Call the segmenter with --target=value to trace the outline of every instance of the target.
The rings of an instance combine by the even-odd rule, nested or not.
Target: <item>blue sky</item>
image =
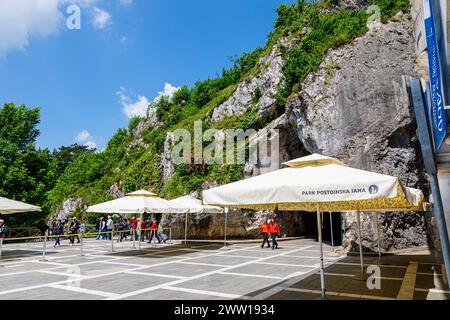
[[[276,17],[275,9],[282,3],[294,1],[271,0],[197,0],[193,1],[179,0],[49,0],[44,7],[33,7],[39,0],[0,0],[0,89],[0,103],[8,102],[41,108],[41,135],[38,140],[38,146],[53,148],[78,142],[96,145],[102,150],[110,137],[119,128],[127,125],[130,113],[144,103],[153,100],[166,86],[167,90],[184,84],[193,85],[196,81],[215,76],[222,68],[231,66],[228,56],[252,50],[259,45],[263,45]],[[81,8],[81,30],[68,30],[65,26],[67,6],[74,3]],[[2,25],[9,25],[9,30],[2,31]]]

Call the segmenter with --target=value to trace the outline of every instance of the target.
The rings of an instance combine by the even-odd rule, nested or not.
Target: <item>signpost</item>
[[[423,0],[424,20],[428,53],[429,70],[430,76],[431,98],[432,117],[434,142],[434,150],[437,152],[440,148],[446,136],[446,121],[444,100],[442,94],[442,85],[441,68],[439,58],[439,53],[436,35],[436,27],[434,15],[434,9],[433,0]]]

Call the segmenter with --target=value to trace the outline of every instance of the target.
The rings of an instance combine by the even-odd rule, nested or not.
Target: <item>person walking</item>
[[[153,220],[150,227],[150,237],[148,243],[151,243],[154,235],[158,241],[158,243],[161,243],[161,240],[157,232],[158,232],[158,226],[156,218],[153,218]]]
[[[96,241],[97,239],[98,241],[101,237],[101,225],[103,218],[104,217],[100,217],[97,221],[95,225],[95,229],[97,233]]]
[[[269,226],[267,221],[265,220],[264,219],[260,226],[260,228],[262,236],[263,241],[261,245],[261,248],[264,248],[265,243],[267,243],[267,248],[271,247],[270,246],[269,237]]]
[[[75,234],[78,240],[77,243],[81,242],[77,234],[79,229],[79,224],[76,218],[74,217],[73,216],[71,223],[70,221],[69,230],[69,234],[71,234],[70,238],[69,236],[70,246],[73,246],[75,239]]]
[[[113,222],[112,218],[109,214],[108,217],[108,219],[106,223],[106,232],[108,232],[108,240],[111,240],[112,238]]]
[[[118,236],[117,242],[122,242],[124,238],[125,239],[126,239],[126,235],[127,221],[126,219],[122,219],[122,220],[119,224],[118,228],[119,234],[119,238]]]
[[[145,241],[146,225],[146,220],[144,219],[143,218],[141,222],[140,220],[140,233],[141,241]]]
[[[7,236],[9,232],[9,228],[8,227],[3,219],[0,219],[0,238],[3,239],[7,237],[5,236]]]
[[[52,235],[56,236],[55,237],[55,242],[54,247],[59,246],[60,246],[60,236],[64,234],[64,225],[62,224],[60,219],[59,218],[53,226]]]
[[[129,219],[129,222],[133,231],[134,236],[135,240],[138,240],[138,235],[136,233],[137,224],[137,220],[135,216],[133,216],[133,217]]]
[[[277,249],[278,249],[278,244],[276,240],[276,238],[281,236],[281,232],[278,224],[275,219],[272,219],[272,220],[269,226],[269,231],[272,241],[272,250]]]
[[[107,229],[106,222],[104,217],[102,217],[101,226],[102,240],[108,239],[107,238],[107,233],[106,235]]]

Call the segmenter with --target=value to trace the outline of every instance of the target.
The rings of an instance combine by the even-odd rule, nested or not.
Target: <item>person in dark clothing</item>
[[[75,238],[75,234],[79,233],[78,232],[79,228],[79,224],[76,218],[74,217],[70,223],[69,228],[69,233],[73,235],[69,237],[70,242],[70,246],[72,246],[74,244]],[[77,241],[78,244],[80,241],[78,235],[76,235]]]
[[[53,226],[52,234],[55,236],[55,242],[54,247],[58,246],[56,245],[60,246],[60,235],[63,235],[64,233],[64,225],[60,222],[62,221],[58,219],[54,225]]]
[[[49,228],[49,226],[45,223],[42,221],[41,221],[38,226],[39,231],[41,236],[45,236],[46,233]]]
[[[7,235],[8,237],[9,230],[3,219],[0,219],[0,238],[2,239],[6,238]]]
[[[158,241],[158,243],[161,243],[161,240],[158,234],[158,225],[156,219],[157,218],[154,218],[150,227],[150,237],[148,243],[151,243],[154,235]]]
[[[119,223],[118,227],[119,235],[120,235],[117,240],[117,242],[122,242],[124,238],[125,240],[126,238],[126,232],[125,232],[127,229],[127,221],[128,220],[124,219]]]

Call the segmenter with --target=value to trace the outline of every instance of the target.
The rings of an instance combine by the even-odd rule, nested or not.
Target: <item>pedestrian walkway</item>
[[[110,241],[85,239],[82,258],[77,244],[71,248],[65,240],[60,248],[49,245],[46,261],[42,261],[42,242],[5,245],[0,265],[0,299],[47,299],[51,300],[70,299],[147,300],[168,299],[192,300],[232,299],[317,299],[320,295],[318,244],[312,239],[302,239],[279,242],[279,250],[261,249],[258,244],[244,243],[225,246],[215,243],[196,243],[185,246],[181,243],[165,244],[155,244],[141,243],[141,252],[132,249],[132,242],[114,243],[114,252],[111,252]],[[397,299],[400,293],[404,299],[450,298],[449,294],[437,285],[442,276],[432,257],[424,253],[383,257],[381,268],[381,290],[369,290],[365,281],[355,280],[359,272],[358,257],[337,257],[330,255],[331,248],[325,244],[326,280],[328,299]],[[366,258],[367,264],[377,264],[377,258]]]

